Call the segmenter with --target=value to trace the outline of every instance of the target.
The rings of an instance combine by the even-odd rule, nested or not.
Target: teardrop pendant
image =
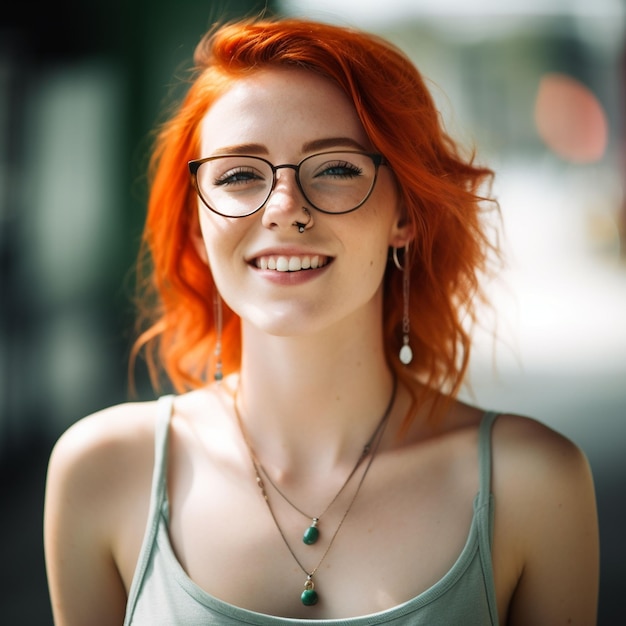
[[[399,358],[401,362],[405,365],[410,364],[413,358],[413,353],[411,348],[409,344],[409,339],[406,335],[404,339],[404,344],[401,348],[399,354]]]
[[[319,530],[317,527],[318,521],[319,523],[319,518],[313,518],[311,526],[306,529],[303,536],[302,541],[307,545],[312,545],[316,543],[319,538]]]
[[[306,581],[304,586],[304,590],[301,595],[301,600],[304,606],[311,606],[315,605],[318,601],[318,595],[314,588],[314,584],[312,580],[312,576],[309,575]]]

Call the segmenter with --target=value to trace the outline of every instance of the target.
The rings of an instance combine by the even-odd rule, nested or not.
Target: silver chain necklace
[[[261,473],[265,474],[269,481],[279,494],[296,510],[306,517],[311,517],[290,502],[271,480],[259,461],[250,442],[243,424],[238,406],[239,386],[235,393],[233,404],[235,414],[240,431],[247,448],[254,471],[257,485],[267,506],[273,521],[282,539],[296,563],[305,574],[306,578],[301,596],[302,603],[306,606],[315,605],[318,601],[319,597],[314,585],[313,578],[330,550],[357,497],[362,485],[374,459],[384,433],[385,427],[394,404],[397,388],[397,380],[394,376],[392,393],[387,406],[372,436],[367,442],[359,459],[343,485],[324,511],[318,518],[313,517],[313,523],[305,532],[303,539],[304,543],[315,543],[319,537],[317,526],[320,517],[332,506],[356,472],[366,456],[370,453],[370,457],[348,505],[316,566],[310,571],[302,565],[288,541],[277,519],[270,502]],[[307,541],[307,533],[315,535],[314,541]]]

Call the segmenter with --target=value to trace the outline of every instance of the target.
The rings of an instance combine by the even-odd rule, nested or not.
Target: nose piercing
[[[297,227],[299,233],[304,233],[306,227],[310,224],[312,220],[312,216],[310,212],[306,207],[302,207],[303,212],[308,216],[308,220],[306,223],[298,222],[300,221],[295,221],[293,225]]]

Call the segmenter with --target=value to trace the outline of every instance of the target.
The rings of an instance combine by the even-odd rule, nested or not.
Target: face
[[[278,169],[276,185],[268,201],[260,211],[247,217],[229,218],[213,213],[199,199],[198,204],[203,250],[222,298],[242,319],[242,323],[272,334],[284,336],[313,333],[333,326],[351,328],[378,318],[381,302],[381,287],[389,246],[404,246],[408,235],[399,223],[397,192],[391,171],[384,165],[379,168],[377,183],[367,202],[351,213],[335,215],[323,213],[311,207],[298,188],[293,169]],[[238,153],[262,157],[274,164],[296,164],[309,155],[324,151],[343,150],[374,152],[351,102],[331,81],[305,70],[295,69],[273,69],[259,71],[237,82],[209,110],[202,123],[201,157]],[[303,206],[309,211],[312,220],[301,234],[295,223],[309,220]],[[295,271],[281,271],[283,264]]]

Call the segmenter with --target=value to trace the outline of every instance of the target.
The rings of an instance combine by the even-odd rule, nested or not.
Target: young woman
[[[179,392],[154,402],[117,405],[77,422],[59,439],[50,461],[45,514],[45,546],[51,597],[56,626],[211,624],[473,624],[546,625],[595,623],[598,583],[598,534],[592,477],[584,455],[572,442],[530,418],[490,413],[455,399],[470,357],[468,326],[481,294],[479,284],[492,252],[483,222],[490,171],[465,158],[441,127],[439,116],[419,74],[403,54],[377,36],[295,19],[231,23],[207,34],[196,50],[197,73],[181,106],[160,131],[153,156],[152,184],[144,241],[152,266],[144,307],[149,323],[135,348],[145,348],[156,381],[161,365]]]

